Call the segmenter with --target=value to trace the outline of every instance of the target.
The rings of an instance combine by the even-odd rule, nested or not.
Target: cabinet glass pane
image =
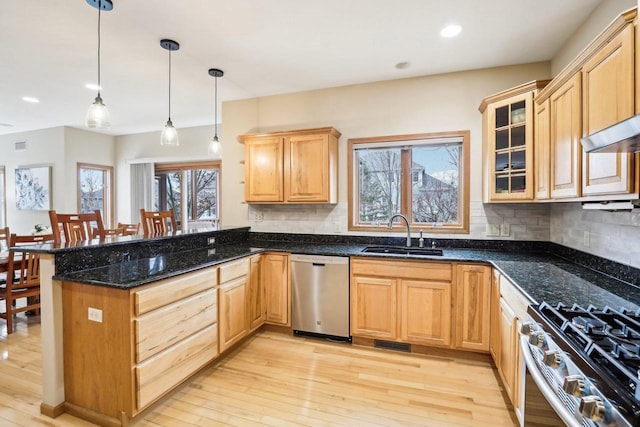
[[[506,153],[497,153],[496,155],[495,170],[498,171],[503,171],[508,169],[509,167],[509,154],[508,152]]]
[[[524,192],[526,188],[526,178],[524,174],[520,175],[515,175],[511,177],[511,192],[513,193]]]
[[[526,142],[525,139],[525,125],[520,125],[522,126],[517,126],[512,128],[511,131],[511,147],[517,147],[524,146]]]
[[[496,123],[495,127],[498,128],[506,126],[509,124],[509,116],[510,112],[508,106],[504,106],[496,109]]]
[[[498,193],[508,193],[509,191],[509,179],[508,175],[496,175],[495,182],[495,192]]]
[[[523,149],[518,151],[513,151],[511,154],[511,170],[525,169],[526,165],[526,153]]]
[[[525,101],[521,101],[510,105],[512,111],[510,112],[511,116],[511,124],[523,123],[525,120]]]
[[[496,150],[498,150],[505,149],[509,147],[509,129],[506,129],[502,130],[496,131]]]

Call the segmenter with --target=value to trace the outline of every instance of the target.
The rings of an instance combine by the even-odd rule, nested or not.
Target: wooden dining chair
[[[40,310],[40,254],[26,250],[18,252],[9,252],[7,278],[13,278],[13,280],[7,279],[4,284],[0,285],[0,299],[5,301],[5,311],[0,313],[0,318],[6,319],[7,327],[7,334],[13,333],[14,317],[19,312],[35,312]],[[10,247],[17,247],[54,241],[54,235],[23,235],[10,234]],[[23,298],[27,301],[23,304],[18,305],[17,300]]]
[[[123,234],[124,236],[131,235],[137,235],[139,232],[140,227],[140,223],[132,224],[122,223],[118,222],[117,227],[118,228],[122,228],[123,230]]]
[[[145,209],[141,209],[141,221],[143,228],[143,235],[154,235],[177,231],[177,223],[174,215],[173,210],[157,211],[146,211]]]
[[[73,242],[93,239],[94,235],[100,238],[104,238],[105,229],[103,223],[100,210],[96,210],[91,213],[67,214],[59,214],[54,210],[50,210],[49,213],[53,235],[56,242],[61,242],[63,235],[66,242]],[[97,231],[95,234],[93,231],[94,227]]]
[[[93,228],[93,238],[102,238],[118,236],[123,236],[124,234],[124,228],[122,227],[117,227],[112,229],[104,228],[102,234],[97,228]]]
[[[9,239],[10,241],[10,234],[9,227],[3,227],[5,228],[0,228],[0,252],[4,252],[8,250],[10,244]]]

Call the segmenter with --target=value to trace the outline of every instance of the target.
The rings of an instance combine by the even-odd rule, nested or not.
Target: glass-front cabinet
[[[496,202],[525,201],[534,199],[533,127],[533,99],[538,90],[542,88],[549,81],[534,81],[485,98],[480,106],[480,110],[483,114],[483,159],[484,175],[483,196],[484,202]]]

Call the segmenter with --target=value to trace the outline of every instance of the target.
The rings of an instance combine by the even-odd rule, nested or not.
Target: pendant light
[[[100,90],[101,90],[100,67],[100,49],[101,43],[100,34],[101,12],[102,10],[109,11],[113,9],[113,4],[111,0],[86,0],[88,4],[97,9],[98,9],[98,43],[97,47],[98,59],[98,92],[93,104],[88,108],[86,119],[86,126],[90,128],[106,129],[110,127],[110,115],[101,97]]]
[[[218,155],[220,151],[221,147],[221,143],[218,138],[217,129],[217,117],[218,119],[217,110],[218,103],[217,90],[217,81],[218,77],[222,77],[224,74],[223,70],[212,68],[208,70],[210,76],[214,77],[215,81],[215,110],[214,123],[215,129],[213,138],[210,142],[208,148],[208,154],[211,156]]]
[[[176,128],[174,127],[170,117],[171,113],[171,52],[179,50],[179,43],[169,39],[162,39],[160,43],[161,47],[169,51],[169,70],[168,99],[168,119],[164,129],[163,129],[160,142],[161,146],[178,146],[179,144],[178,136]]]

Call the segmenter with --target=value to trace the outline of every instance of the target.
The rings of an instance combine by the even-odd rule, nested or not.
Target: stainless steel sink
[[[442,249],[434,248],[406,247],[400,246],[369,246],[362,250],[363,253],[391,254],[409,255],[420,256],[442,256],[443,254]]]

